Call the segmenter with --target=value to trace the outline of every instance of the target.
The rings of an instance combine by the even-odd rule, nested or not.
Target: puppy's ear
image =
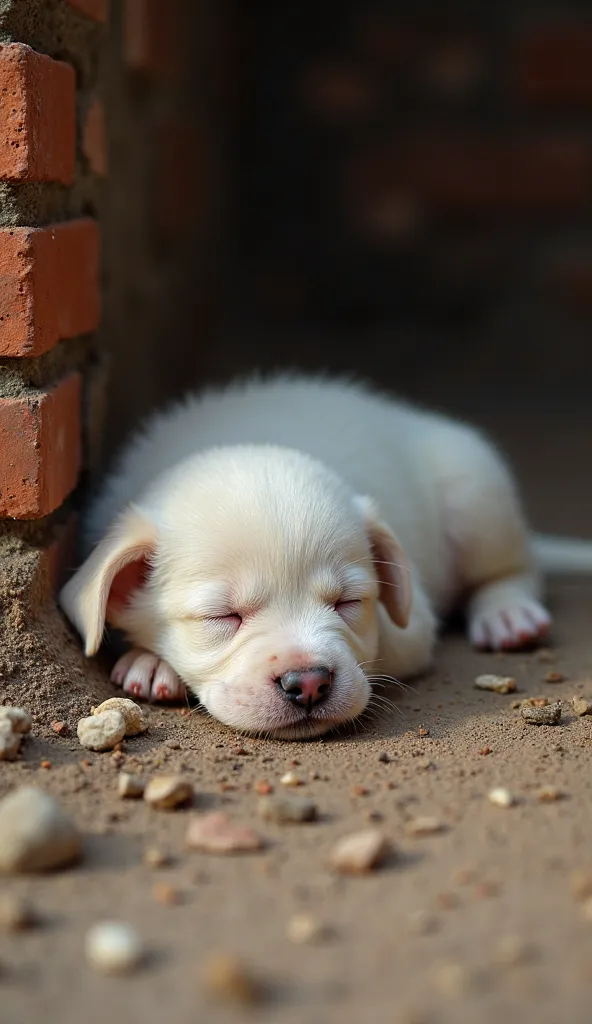
[[[90,656],[96,653],[101,643],[106,620],[117,626],[118,614],[126,607],[133,593],[141,587],[145,580],[156,541],[156,528],[143,517],[139,510],[132,506],[126,510],[113,527],[105,539],[100,542],[86,561],[63,588],[59,596],[59,603],[84,640],[86,656]]]
[[[363,514],[369,541],[374,559],[375,569],[380,588],[380,601],[385,607],[392,621],[399,627],[404,628],[408,625],[412,601],[411,573],[403,551],[391,529],[380,518],[374,502],[369,497],[358,497],[356,501]]]

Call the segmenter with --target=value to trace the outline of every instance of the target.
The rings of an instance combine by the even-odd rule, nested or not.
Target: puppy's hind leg
[[[503,460],[491,444],[470,428],[454,426],[443,431],[434,444],[443,499],[447,535],[451,546],[460,591],[465,594],[468,632],[471,642],[479,648],[512,649],[539,641],[545,636],[552,623],[549,614],[540,602],[540,581],[531,554],[528,531],[513,479]]]

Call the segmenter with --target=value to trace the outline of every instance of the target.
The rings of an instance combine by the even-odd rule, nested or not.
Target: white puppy
[[[550,627],[550,617],[540,602],[535,553],[546,568],[592,569],[591,544],[529,538],[513,479],[497,451],[478,432],[464,425],[379,396],[351,383],[277,377],[195,397],[153,418],[126,450],[90,514],[88,532],[95,549],[62,591],[60,603],[85,640],[86,655],[93,655],[101,644],[106,621],[125,631],[134,647],[116,663],[111,677],[129,694],[150,699],[179,699],[187,685],[211,714],[235,729],[286,738],[316,736],[361,714],[368,701],[373,673],[408,678],[430,665],[439,620],[461,603],[465,605],[469,637],[477,647],[512,648],[540,639]]]

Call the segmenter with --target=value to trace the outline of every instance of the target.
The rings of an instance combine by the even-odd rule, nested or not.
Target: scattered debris
[[[547,785],[542,787],[538,790],[536,795],[539,802],[555,802],[564,798],[565,794],[557,787],[553,785]]]
[[[80,857],[82,846],[81,837],[74,823],[54,798],[42,790],[31,787],[22,787],[11,792],[0,801],[0,872],[12,873],[44,871],[64,867]]]
[[[264,994],[262,985],[242,961],[231,955],[223,953],[210,955],[206,962],[204,972],[204,985],[206,990],[211,997],[224,1002],[236,1003],[246,1006],[254,1005],[262,1001]]]
[[[320,921],[313,916],[308,914],[296,914],[289,919],[287,926],[287,937],[296,944],[313,944],[320,943],[327,940],[332,934],[331,929],[324,923]]]
[[[504,694],[516,692],[517,686],[514,678],[507,676],[500,676],[493,674],[484,674],[476,677],[474,681],[474,687],[478,689]]]
[[[168,883],[157,883],[152,890],[152,895],[155,901],[164,905],[179,905],[182,901],[182,895],[180,891]]]
[[[386,751],[382,751],[379,755],[378,757],[378,761],[382,763],[390,763],[390,759],[389,755]]]
[[[295,772],[289,771],[280,778],[280,783],[287,787],[295,787],[303,785],[303,781]]]
[[[417,768],[423,771],[435,770],[436,766],[434,762],[430,759],[426,757],[419,757],[415,763]]]
[[[566,676],[562,673],[558,671],[550,671],[545,674],[544,681],[548,683],[552,684],[564,682],[566,680]]]
[[[418,728],[418,733],[417,733],[419,738],[426,738],[430,736],[430,729],[421,725]]]
[[[125,719],[121,712],[116,710],[107,710],[98,715],[86,717],[79,720],[77,728],[77,734],[80,743],[84,748],[99,752],[113,749],[126,735],[126,724]]]
[[[162,810],[172,810],[182,805],[188,804],[193,797],[193,789],[190,783],[180,775],[164,775],[155,777],[149,780],[145,787],[143,795],[145,802],[155,809]]]
[[[143,708],[129,698],[113,697],[104,701],[96,707],[91,707],[91,715],[96,716],[101,715],[108,711],[114,710],[119,712],[123,715],[126,726],[126,731],[125,735],[132,737],[144,732],[148,729],[148,722]]]
[[[86,957],[91,966],[101,973],[106,974],[125,974],[130,973],[138,967],[143,957],[143,948],[137,932],[127,923],[115,921],[106,921],[94,925],[87,933],[85,940]]]
[[[19,707],[7,706],[0,706],[0,760],[14,760],[19,752],[23,736],[30,731],[32,723],[31,718],[25,710]]]
[[[512,708],[531,707],[540,708],[548,706],[550,702],[548,698],[543,696],[533,697],[525,698],[512,704]]]
[[[392,847],[384,834],[379,829],[369,829],[353,833],[342,838],[335,844],[330,859],[331,866],[338,872],[346,874],[363,874],[377,868],[391,851]]]
[[[158,869],[166,867],[170,865],[172,859],[170,854],[165,850],[158,847],[149,847],[144,851],[143,862],[147,867],[154,869]]]
[[[573,711],[579,716],[592,715],[592,701],[584,697],[575,696],[572,700]]]
[[[470,976],[463,964],[452,962],[438,964],[434,972],[434,981],[439,990],[446,996],[456,998],[461,998],[467,995],[470,989]]]
[[[352,787],[351,795],[355,797],[361,797],[368,796],[370,792],[367,787],[361,784],[357,784]]]
[[[504,787],[497,787],[490,790],[488,797],[489,801],[495,805],[504,808],[508,808],[514,805],[516,801],[514,797],[508,789]]]
[[[581,901],[586,900],[592,897],[592,870],[580,869],[573,872],[570,881],[570,885],[572,894],[576,900]]]
[[[520,713],[523,719],[530,724],[539,725],[555,725],[559,723],[562,713],[562,706],[561,702],[555,702],[542,707],[536,707],[527,705],[521,706]]]
[[[193,849],[216,854],[228,854],[258,851],[263,847],[264,843],[262,838],[253,830],[248,827],[233,824],[224,812],[213,812],[202,816],[193,818],[188,827],[185,839],[186,845]]]
[[[511,967],[524,965],[533,961],[535,957],[535,952],[534,947],[517,936],[509,935],[502,938],[496,945],[493,956],[494,961],[501,966]]]
[[[40,763],[40,767],[45,770],[50,770],[52,766],[52,765],[51,761],[47,760],[42,760]]]
[[[69,733],[68,725],[65,721],[53,720],[50,726],[53,732],[54,732],[58,735],[65,736]]]
[[[484,746],[486,747],[481,748],[478,752],[480,756],[487,756],[493,752],[492,748],[488,746]]]
[[[281,824],[308,822],[316,820],[317,816],[317,807],[312,799],[291,795],[279,795],[275,796],[270,794],[261,798],[258,804],[258,815],[265,820]]]
[[[37,922],[37,916],[30,905],[24,899],[10,893],[2,893],[0,896],[0,929],[4,929],[8,931],[20,931],[34,926]]]
[[[435,817],[424,816],[412,819],[406,823],[405,828],[406,834],[411,837],[422,837],[431,835],[445,831],[446,827],[442,821]]]
[[[145,789],[145,781],[140,776],[125,772],[121,772],[118,777],[118,795],[124,799],[138,799],[143,796]]]
[[[273,788],[271,784],[265,780],[260,780],[254,783],[254,787],[255,791],[260,795],[267,795],[273,793]]]

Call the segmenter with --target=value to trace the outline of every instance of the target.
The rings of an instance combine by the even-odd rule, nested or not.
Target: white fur
[[[176,699],[187,684],[213,715],[237,729],[286,737],[314,735],[359,715],[368,701],[373,673],[404,677],[419,673],[431,663],[438,619],[466,601],[469,636],[477,646],[512,647],[538,638],[547,631],[550,617],[539,602],[539,586],[526,527],[513,480],[498,452],[473,428],[379,396],[351,383],[280,377],[196,396],[154,418],[125,450],[88,516],[88,544],[97,546],[61,593],[62,606],[85,640],[87,655],[98,650],[106,619],[127,632],[135,647],[116,664],[112,678],[136,696]],[[288,702],[276,681],[284,672],[324,664],[333,673],[333,687],[327,700],[306,710]],[[129,589],[126,572],[135,572],[142,557],[148,560],[148,578]],[[556,569],[570,558],[564,547],[546,548]]]

